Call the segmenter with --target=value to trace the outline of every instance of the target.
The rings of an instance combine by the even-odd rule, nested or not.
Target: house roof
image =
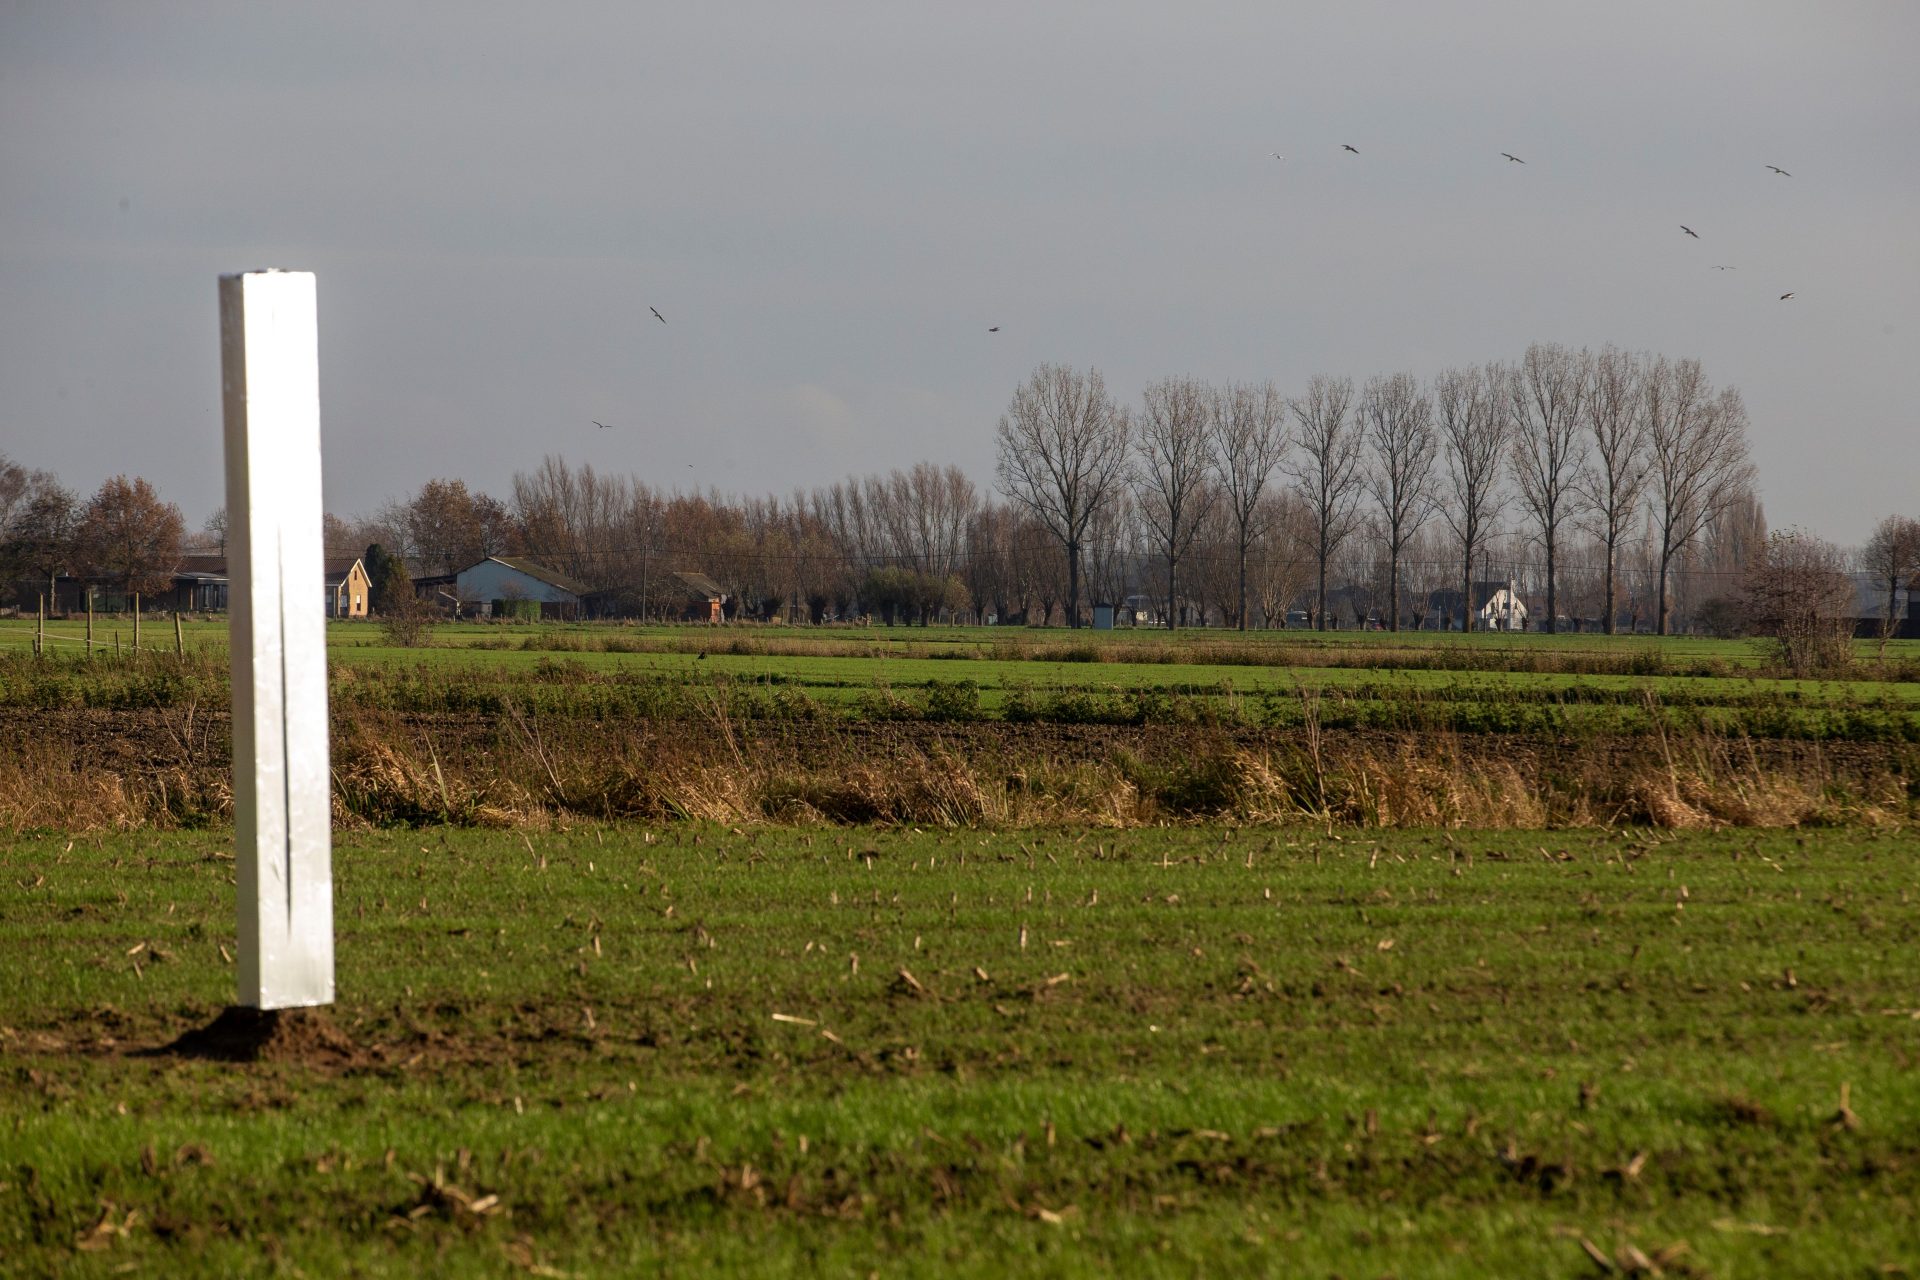
[[[694,571],[675,571],[670,575],[693,595],[708,599],[724,599],[726,593],[720,585],[708,576]]]
[[[559,572],[530,560],[518,557],[491,556],[486,559],[498,563],[543,583],[578,596],[589,594],[589,588]]]
[[[341,582],[350,574],[354,566],[358,565],[362,562],[358,556],[339,559],[331,559],[324,562],[323,571],[325,580],[329,585]]]
[[[222,555],[187,555],[181,557],[175,571],[176,577],[200,580],[226,580],[229,576],[229,558]],[[329,559],[323,562],[323,578],[327,585],[338,584],[346,578],[354,566],[361,563],[361,557]]]

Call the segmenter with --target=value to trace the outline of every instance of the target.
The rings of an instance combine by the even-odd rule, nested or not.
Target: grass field
[[[983,1275],[1886,1276],[1920,1271],[1920,646],[1864,647],[1848,680],[1786,681],[1751,644],[1624,637],[1151,634],[444,626],[428,648],[393,648],[374,626],[330,628],[340,1001],[325,1012],[208,1038],[235,985],[224,627],[191,625],[185,654],[29,655],[18,623],[0,627],[0,1005],[0,1273],[13,1274]]]
[[[1911,838],[1891,833],[1506,836],[1392,832],[1377,839],[1210,829],[1092,834],[735,831],[584,829],[559,836],[411,831],[351,838],[336,851],[341,990],[332,1037],[247,1065],[155,1052],[232,995],[231,850],[214,835],[17,840],[0,847],[1,1253],[11,1274],[225,1273],[277,1264],[307,1272],[794,1274],[1213,1274],[1598,1275],[1582,1242],[1631,1267],[1636,1251],[1682,1276],[1881,1275],[1920,1267],[1920,885]]]

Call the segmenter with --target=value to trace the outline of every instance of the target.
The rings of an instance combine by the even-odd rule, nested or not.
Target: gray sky
[[[328,508],[352,515],[444,474],[506,497],[512,474],[551,452],[672,486],[770,492],[931,458],[992,482],[992,429],[1017,383],[1041,361],[1098,365],[1123,399],[1165,374],[1272,379],[1293,393],[1316,371],[1357,376],[1515,357],[1534,339],[1691,355],[1746,395],[1769,520],[1855,543],[1881,514],[1916,511],[1920,442],[1913,373],[1920,347],[1920,7],[1909,3],[1078,4],[997,3],[108,5],[0,0],[0,449],[87,492],[115,471],[147,476],[197,524],[221,500],[216,275],[266,265],[318,272]]]

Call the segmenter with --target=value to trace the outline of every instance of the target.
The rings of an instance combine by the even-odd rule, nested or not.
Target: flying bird
[[[1278,153],[1270,153],[1274,159],[1283,161],[1286,157]]]
[[[663,316],[654,308],[650,306],[649,310],[661,323],[665,324],[664,316]]]
[[[990,333],[998,333],[1000,330],[1000,326],[992,326],[986,331]]]
[[[1689,236],[1695,238],[1700,238],[1697,233],[1683,224],[1679,228]]]
[[[1501,152],[1502,155],[1511,162],[1525,164],[1526,162],[1520,158],[1510,153]]]
[[[1715,265],[1712,269],[1719,271],[1737,269],[1737,266],[1727,265]]]
[[[1359,155],[1358,149],[1349,144],[1342,144],[1344,150]]]
[[[602,423],[596,420],[590,420],[597,428],[604,429],[611,429],[611,424]]]
[[[1788,300],[1795,297],[1795,293],[1790,291],[1781,295],[1780,296],[1779,300]]]
[[[1779,176],[1784,176],[1791,177],[1792,175],[1783,169],[1773,165],[1764,166]]]

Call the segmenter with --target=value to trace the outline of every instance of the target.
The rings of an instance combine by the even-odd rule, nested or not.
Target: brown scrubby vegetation
[[[698,820],[727,823],[1129,827],[1199,820],[1381,827],[1779,826],[1912,821],[1920,794],[1920,749],[1910,744],[1819,743],[1694,733],[1605,738],[1219,726],[734,721],[718,703],[705,719],[616,719],[336,710],[332,746],[335,818],[342,825],[562,826],[587,820]],[[17,746],[0,756],[0,828],[84,831],[208,827],[230,820],[229,729],[224,711],[68,709],[16,712]]]

